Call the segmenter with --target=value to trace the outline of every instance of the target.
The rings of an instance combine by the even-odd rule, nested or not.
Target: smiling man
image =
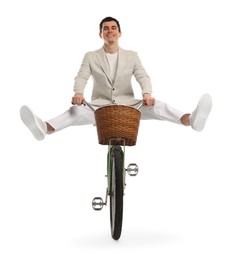
[[[99,36],[104,39],[105,44],[104,45],[105,51],[110,52],[108,53],[113,53],[118,51],[118,39],[120,38],[121,34],[120,27],[118,27],[115,21],[110,21],[102,24],[101,25]]]
[[[150,79],[142,66],[137,54],[135,52],[124,50],[119,47],[118,41],[122,34],[119,22],[117,19],[111,17],[107,17],[102,20],[99,26],[100,31],[99,36],[103,39],[104,43],[103,47],[96,51],[87,53],[85,56],[81,68],[86,67],[84,64],[88,64],[95,60],[100,66],[100,71],[95,70],[91,70],[90,75],[88,73],[87,77],[93,76],[94,82],[92,97],[92,103],[96,105],[105,105],[105,103],[113,103],[130,105],[134,105],[139,100],[134,100],[134,96],[131,84],[131,77],[134,75],[141,86],[143,96],[147,105],[154,105],[155,100],[150,95],[152,88]],[[73,104],[81,105],[84,98],[83,95],[84,90],[82,88],[82,79],[86,77],[83,72],[87,70],[80,70],[75,80],[74,90],[76,94],[72,99]],[[98,73],[94,77],[94,72]],[[107,93],[107,97],[104,95]]]
[[[159,100],[152,98],[152,86],[150,78],[142,65],[137,53],[133,51],[121,49],[118,42],[121,35],[121,28],[118,20],[112,17],[106,17],[100,23],[99,27],[100,31],[99,35],[104,41],[103,47],[98,50],[86,53],[83,59],[79,72],[75,78],[74,89],[75,94],[72,98],[72,106],[62,114],[48,121],[44,121],[35,115],[29,107],[23,106],[20,111],[21,118],[24,123],[32,133],[37,140],[42,140],[47,133],[53,133],[70,126],[77,125],[94,124],[94,113],[87,107],[82,105],[84,98],[84,90],[91,75],[93,79],[93,88],[91,100],[91,104],[96,108],[103,105],[118,104],[135,106],[140,99],[135,99],[131,81],[133,75],[141,87],[141,96],[146,106],[141,107],[141,119],[154,119],[163,120],[192,127],[195,131],[201,131],[204,127],[212,107],[212,101],[209,94],[202,95],[195,110],[191,114],[182,112]]]

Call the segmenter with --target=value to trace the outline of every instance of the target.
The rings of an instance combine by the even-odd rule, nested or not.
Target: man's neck
[[[116,53],[117,52],[119,48],[118,44],[104,44],[104,48],[103,46],[105,52],[112,53]]]

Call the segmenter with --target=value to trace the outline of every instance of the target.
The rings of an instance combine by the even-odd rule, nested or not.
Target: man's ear
[[[102,37],[102,33],[100,31],[99,36],[101,39]]]

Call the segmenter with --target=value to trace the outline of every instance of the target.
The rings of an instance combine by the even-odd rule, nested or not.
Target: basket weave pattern
[[[132,146],[136,144],[138,132],[141,113],[140,111],[132,107],[121,105],[110,105],[112,106],[107,106],[99,108],[95,112],[95,117],[99,144],[105,145],[109,145],[109,140],[113,138],[121,138],[125,140],[125,145]],[[123,145],[124,141],[117,141],[111,144],[116,144]]]

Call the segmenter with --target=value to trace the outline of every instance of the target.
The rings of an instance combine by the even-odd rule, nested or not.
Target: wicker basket
[[[136,143],[141,113],[140,111],[132,107],[121,105],[112,105],[106,106],[100,108],[95,111],[95,117],[99,144],[105,145],[109,145],[109,140],[111,139],[110,143],[115,144],[124,145],[124,140],[119,140],[120,138],[125,140],[125,145],[128,146],[134,146]],[[117,140],[112,140],[113,137]]]

